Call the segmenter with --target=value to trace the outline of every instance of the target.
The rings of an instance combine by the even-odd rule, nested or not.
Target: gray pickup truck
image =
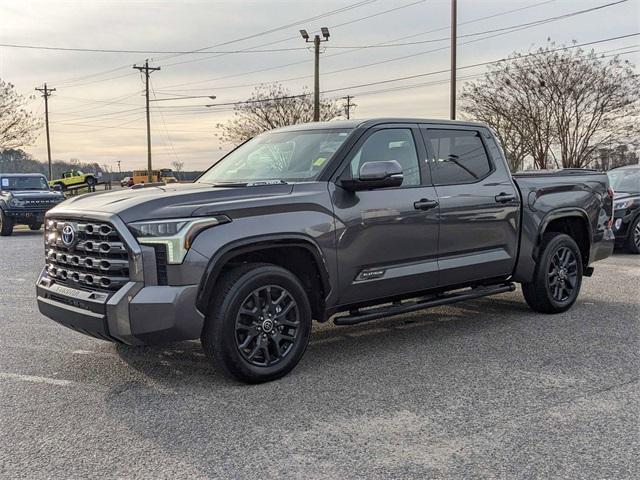
[[[32,230],[40,230],[44,221],[45,212],[65,200],[64,194],[50,188],[43,174],[18,174],[0,173],[0,236],[11,236],[15,225],[26,225]]]
[[[285,375],[299,362],[307,346],[313,320],[348,325],[426,308],[511,291],[520,283],[527,303],[536,311],[550,313],[566,311],[576,301],[583,277],[593,274],[592,262],[610,256],[615,241],[611,230],[612,195],[606,174],[582,169],[510,175],[497,140],[486,126],[474,123],[412,119],[378,119],[306,124],[279,129],[255,137],[219,160],[193,184],[137,186],[125,191],[85,195],[65,202],[47,214],[45,248],[46,264],[36,285],[39,311],[59,323],[95,337],[131,345],[150,344],[200,338],[205,352],[226,374],[246,382],[265,382]]]

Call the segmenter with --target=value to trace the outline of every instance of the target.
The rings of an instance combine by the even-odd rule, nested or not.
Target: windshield
[[[49,190],[49,187],[45,178],[37,176],[13,176],[9,177],[0,177],[0,190]]]
[[[260,135],[244,144],[219,161],[199,178],[198,182],[215,184],[234,183],[248,183],[260,181],[281,181],[288,182],[311,181],[316,179],[331,157],[342,144],[352,130],[349,129],[304,130],[285,132],[273,132]]]
[[[640,168],[634,168],[632,169],[621,169],[608,172],[611,186],[615,192],[622,192],[631,193],[640,192]]]

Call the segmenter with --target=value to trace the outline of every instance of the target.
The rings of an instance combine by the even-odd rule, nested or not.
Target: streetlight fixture
[[[314,46],[314,106],[313,121],[319,121],[320,113],[320,104],[319,95],[320,91],[319,82],[319,67],[320,43],[328,41],[330,35],[329,30],[326,26],[321,28],[322,37],[316,34],[312,40],[306,30],[300,30],[300,33],[305,42],[309,43],[313,40]]]

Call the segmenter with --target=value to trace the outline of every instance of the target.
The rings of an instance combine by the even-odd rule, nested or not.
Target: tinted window
[[[478,132],[457,130],[428,130],[428,136],[434,157],[431,163],[431,168],[434,185],[445,185],[467,183],[473,183],[486,176],[491,170],[491,165]]]
[[[360,168],[365,162],[395,160],[402,166],[404,178],[402,186],[420,185],[420,177],[419,166],[416,148],[412,134],[410,129],[386,129],[377,131],[369,136],[356,153],[351,162],[351,172],[353,177],[357,179]]]

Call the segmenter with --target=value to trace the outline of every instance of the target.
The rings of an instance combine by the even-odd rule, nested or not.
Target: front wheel
[[[97,183],[96,179],[93,177],[88,177],[86,180],[86,184],[90,187],[92,187],[96,185]]]
[[[13,219],[8,216],[0,209],[0,236],[11,236],[13,232],[13,228],[14,224]]]
[[[29,225],[30,230],[34,231],[38,231],[41,229],[42,225],[42,223],[33,223]]]
[[[636,254],[640,254],[640,215],[638,215],[635,220],[631,223],[627,240],[626,245],[626,249],[631,253]]]
[[[244,264],[228,271],[219,282],[206,319],[201,339],[205,353],[228,376],[247,383],[260,383],[277,379],[285,375],[295,367],[306,350],[311,330],[311,309],[305,290],[297,277],[288,270],[269,264]]]
[[[522,284],[522,289],[526,302],[533,310],[544,313],[559,313],[568,310],[577,299],[580,289],[582,280],[583,268],[581,253],[575,241],[568,235],[555,232],[544,234],[540,247],[540,251],[532,282]]]

